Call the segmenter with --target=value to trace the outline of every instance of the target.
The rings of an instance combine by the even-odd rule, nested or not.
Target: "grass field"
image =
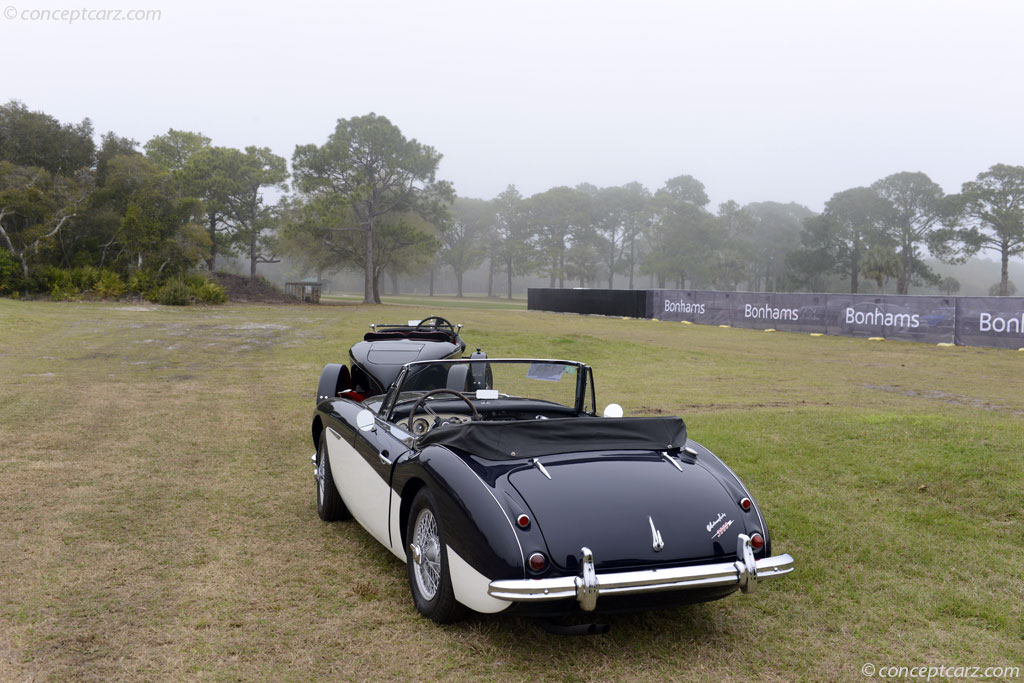
[[[185,309],[98,303],[0,301],[0,679],[166,679],[733,680],[858,680],[862,665],[1024,666],[1024,526],[1020,504],[1024,488],[1024,353],[790,334],[508,310],[341,306],[235,306]],[[794,555],[798,570],[751,595],[667,611],[610,617],[611,634],[586,639],[551,636],[526,620],[497,615],[442,628],[419,617],[411,604],[403,566],[354,523],[324,524],[315,516],[309,426],[317,378],[324,363],[341,360],[372,321],[418,317],[437,313],[466,325],[464,337],[492,355],[538,355],[581,359],[595,366],[599,405],[616,400],[630,413],[684,415],[691,436],[711,448],[736,470],[757,497],[771,528],[776,551]]]

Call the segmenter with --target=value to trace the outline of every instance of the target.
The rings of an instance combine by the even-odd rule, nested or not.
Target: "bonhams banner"
[[[701,324],[891,339],[1019,349],[1024,347],[1024,298],[775,293],[721,292],[702,290],[641,290],[559,290],[530,288],[528,309],[656,318],[667,321],[685,321]]]
[[[1024,347],[1024,298],[961,298],[926,296],[720,292],[696,290],[650,290],[648,296],[648,313],[650,317],[669,321],[684,320],[700,324],[728,325],[739,327],[825,333],[844,336],[875,337],[931,343],[950,343],[1017,348]]]
[[[829,325],[827,333],[846,336],[875,337],[933,343],[948,343],[953,341],[955,330],[955,298],[924,296],[885,296],[828,294],[827,299]]]
[[[988,346],[1019,349],[1024,347],[1024,298],[994,297],[958,297],[956,301],[956,313],[957,321],[955,341],[959,345]]]

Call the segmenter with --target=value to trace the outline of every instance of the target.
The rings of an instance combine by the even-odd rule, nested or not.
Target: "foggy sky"
[[[375,111],[444,155],[440,174],[463,196],[491,198],[513,182],[524,195],[586,181],[603,187],[638,180],[655,190],[668,178],[687,172],[704,182],[713,201],[797,201],[818,210],[831,194],[902,170],[924,171],[950,192],[994,163],[1024,164],[1022,2],[810,2],[732,1],[623,3],[455,1],[219,3],[106,0],[98,4],[3,0],[0,5],[18,10],[81,8],[160,9],[158,22],[36,21],[0,17],[0,100],[18,99],[65,122],[91,117],[99,134],[109,130],[142,142],[171,128],[201,131],[221,146],[268,146],[290,160],[296,144],[323,143],[338,120]]]

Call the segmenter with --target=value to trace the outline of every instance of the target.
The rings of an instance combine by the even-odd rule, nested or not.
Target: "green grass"
[[[224,679],[745,680],[856,680],[862,665],[1024,665],[1024,621],[1021,494],[1024,487],[1024,354],[993,349],[957,348],[532,312],[444,306],[238,306],[177,308],[0,300],[0,679]],[[549,635],[524,619],[493,615],[442,628],[419,617],[411,604],[403,566],[354,523],[324,524],[315,517],[309,428],[316,382],[323,364],[346,360],[347,348],[373,323],[429,315],[463,322],[466,341],[494,355],[540,355],[584,360],[595,366],[599,403],[620,402],[629,414],[679,414],[686,418],[690,435],[722,456],[750,486],[767,516],[776,550],[795,556],[798,570],[751,595],[666,611],[609,617],[610,635],[575,639]]]

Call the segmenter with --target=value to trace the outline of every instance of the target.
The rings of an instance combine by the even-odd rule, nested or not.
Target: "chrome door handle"
[[[379,458],[381,463],[389,466],[392,465],[392,460],[388,457],[390,453],[386,450],[379,452]]]

